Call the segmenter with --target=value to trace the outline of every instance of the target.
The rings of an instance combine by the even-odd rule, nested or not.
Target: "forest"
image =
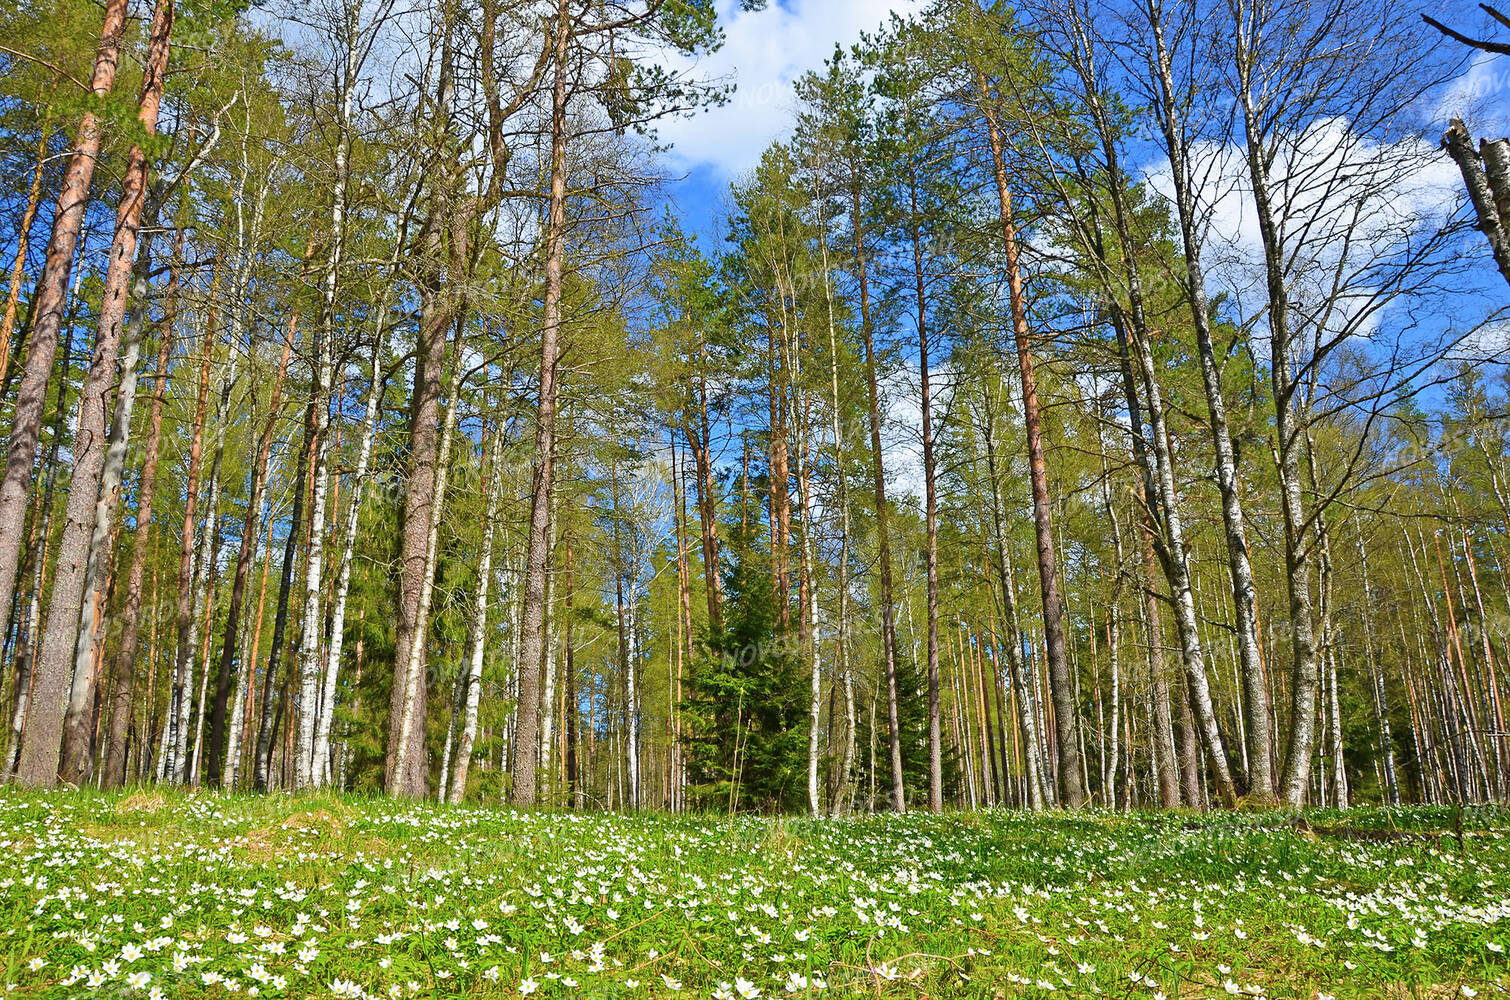
[[[0,424],[6,448],[0,491],[0,772],[15,786],[353,792],[530,809],[829,815],[978,809],[1245,810],[1502,803],[1510,798],[1510,141],[1504,140],[1510,18],[1489,7],[1422,10],[1391,0],[937,0],[889,13],[778,96],[790,125],[703,213],[678,204],[679,162],[663,133],[741,98],[736,79],[705,69],[730,20],[765,6],[696,0],[267,0],[23,0],[0,11]]]

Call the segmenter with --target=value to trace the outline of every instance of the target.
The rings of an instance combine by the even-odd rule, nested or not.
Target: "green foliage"
[[[752,540],[736,530],[726,579],[723,628],[705,637],[693,664],[684,711],[688,768],[696,800],[703,808],[784,812],[802,808],[805,791],[803,779],[807,745],[807,723],[804,690],[794,637],[781,631],[768,566],[769,555],[755,548]]]

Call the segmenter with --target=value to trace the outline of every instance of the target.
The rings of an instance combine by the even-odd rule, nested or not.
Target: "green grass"
[[[29,794],[0,790],[0,961],[9,996],[246,997],[573,997],[594,998],[802,996],[956,997],[1063,996],[1128,998],[1253,996],[1342,998],[1492,996],[1510,993],[1510,813],[1482,810],[1463,814],[1461,844],[1450,809],[1310,813],[1303,824],[1275,815],[956,814],[838,820],[535,814],[334,796],[253,798],[152,792]]]

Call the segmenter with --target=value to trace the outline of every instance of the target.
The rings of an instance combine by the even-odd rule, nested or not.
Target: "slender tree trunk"
[[[893,809],[899,813],[907,811],[900,730],[894,593],[888,507],[873,325],[869,295],[868,260],[864,242],[865,226],[861,196],[862,176],[852,160],[850,184],[851,215],[854,232],[854,263],[860,287],[862,339],[864,343],[868,410],[875,498],[875,511],[884,669],[887,699],[889,756],[891,768],[891,796]]]
[[[1143,604],[1148,646],[1148,659],[1152,681],[1150,691],[1153,707],[1151,722],[1154,730],[1151,737],[1156,777],[1162,808],[1177,809],[1180,804],[1180,787],[1169,698],[1168,682],[1163,651],[1163,630],[1158,595],[1155,589],[1157,565],[1153,542],[1153,527],[1145,510],[1142,533],[1143,565]]]
[[[345,623],[357,534],[379,419],[380,402],[385,389],[381,360],[387,352],[386,321],[386,306],[379,313],[370,382],[363,420],[363,429],[343,533],[343,543],[337,570],[332,607],[329,646],[327,651],[319,702],[320,708],[312,749],[313,762],[311,776],[314,785],[325,785],[330,777],[330,744],[338,677],[344,648]]]
[[[25,277],[30,231],[41,202],[43,191],[49,138],[51,134],[50,121],[45,118],[39,129],[40,135],[28,196],[16,233],[17,247],[7,293],[3,316],[0,320],[0,399],[8,395],[9,366],[12,350],[12,339],[19,302],[20,290]]]
[[[1078,809],[1084,804],[1078,713],[1067,653],[1057,564],[1053,541],[1053,528],[1031,338],[1027,323],[1005,160],[1004,139],[995,112],[983,101],[998,197],[1014,333],[1023,387],[1023,410],[1034,511],[1050,690],[1054,702],[1061,802],[1070,809]],[[983,98],[988,94],[983,80],[979,88]]]
[[[275,707],[274,700],[286,686],[280,679],[280,667],[284,650],[290,597],[297,560],[298,544],[303,525],[308,471],[314,456],[315,437],[314,430],[315,419],[312,400],[306,408],[304,438],[296,471],[288,532],[285,539],[273,632],[271,638],[268,666],[265,671],[260,699],[259,722],[253,769],[254,789],[265,792],[270,788],[275,736],[281,705]]]
[[[925,527],[927,624],[927,665],[929,800],[930,810],[936,813],[943,810],[942,746],[938,618],[939,612],[937,484],[932,425],[931,380],[922,234],[917,193],[917,173],[915,164],[908,167],[913,273],[920,366],[921,392],[920,409],[925,491]]]
[[[256,689],[256,665],[258,658],[260,634],[262,629],[269,572],[272,559],[272,504],[264,497],[261,523],[266,526],[266,542],[264,546],[256,616],[242,645],[240,678],[233,715],[229,729],[223,785],[226,789],[234,789],[237,778],[242,772],[242,759],[251,720],[255,707],[253,699]]]
[[[539,725],[540,669],[544,638],[545,600],[550,544],[549,520],[553,472],[557,379],[565,248],[567,167],[568,56],[572,27],[569,0],[558,0],[556,13],[549,207],[545,240],[545,279],[538,404],[530,525],[527,543],[519,672],[519,702],[511,802],[517,807],[532,808],[536,800],[536,760]]]
[[[982,395],[984,410],[983,435],[991,493],[991,513],[996,552],[995,567],[1000,588],[1007,639],[1005,645],[1011,684],[1016,695],[1018,721],[1024,745],[1024,766],[1028,807],[1037,812],[1049,804],[1046,784],[1043,739],[1040,733],[1030,678],[1022,657],[1017,628],[1016,593],[1012,583],[995,440],[995,415],[991,407],[989,391],[983,388]]]
[[[194,646],[194,557],[198,499],[200,486],[203,437],[215,348],[213,336],[206,336],[202,344],[199,385],[189,449],[189,460],[179,563],[177,597],[177,641],[174,671],[164,735],[164,747],[160,760],[164,779],[173,782],[179,769],[176,750],[180,743],[178,732],[187,697],[189,672]]]
[[[1254,58],[1245,36],[1237,39],[1238,98],[1243,117],[1249,183],[1263,247],[1270,336],[1270,365],[1275,415],[1275,450],[1283,527],[1292,653],[1290,727],[1279,784],[1280,797],[1288,807],[1297,808],[1304,804],[1315,743],[1315,712],[1318,651],[1313,600],[1310,587],[1311,541],[1301,483],[1300,460],[1305,438],[1299,386],[1292,380],[1293,339],[1284,247],[1272,198],[1264,132],[1253,96]]]
[[[206,782],[212,786],[221,784],[224,751],[227,701],[232,695],[231,682],[247,578],[261,529],[260,515],[275,428],[279,420],[282,388],[292,351],[296,314],[288,327],[272,387],[268,413],[257,442],[246,515],[233,574],[233,580],[218,670],[211,726],[210,747],[206,768]],[[235,767],[233,763],[226,772],[229,776],[226,786],[234,779]],[[242,663],[239,669],[246,670],[248,664]]]
[[[125,602],[119,618],[121,638],[114,669],[114,698],[104,763],[101,778],[106,789],[125,782],[127,742],[134,688],[145,568],[151,553],[156,478],[176,314],[179,265],[184,234],[181,228],[176,237],[166,295],[165,313],[161,324],[154,386],[136,507],[132,562],[128,575]]]
[[[84,111],[60,190],[44,266],[33,295],[25,365],[12,412],[12,426],[0,488],[0,609],[9,609],[15,590],[25,528],[26,510],[38,444],[41,417],[57,352],[59,334],[68,297],[69,282],[101,142],[103,124],[94,111]],[[109,94],[114,84],[128,8],[126,0],[107,0],[89,90],[95,102]],[[42,742],[51,744],[45,751],[37,750],[28,771],[33,776],[44,774],[55,761],[58,724],[52,724],[50,733],[39,733]],[[51,775],[40,780],[49,785],[56,779],[55,766]],[[51,716],[55,707],[45,709]]]
[[[1160,122],[1170,160],[1186,268],[1186,292],[1192,314],[1212,436],[1234,602],[1234,619],[1246,716],[1247,796],[1261,805],[1274,799],[1272,766],[1273,740],[1269,724],[1270,706],[1258,636],[1256,587],[1247,545],[1245,521],[1238,482],[1237,461],[1228,424],[1220,370],[1212,338],[1196,206],[1191,188],[1189,150],[1179,108],[1157,0],[1150,0],[1149,18],[1154,44],[1152,56],[1159,92]]]
[[[464,723],[452,770],[449,799],[452,804],[460,803],[465,795],[473,747],[476,739],[483,670],[486,652],[488,596],[492,572],[492,559],[496,527],[500,514],[502,499],[502,447],[504,436],[504,425],[500,420],[492,431],[489,455],[489,475],[486,492],[486,519],[484,524],[482,545],[477,568],[478,579],[468,638],[468,667],[464,683]]]
[[[706,362],[706,344],[702,341],[700,332],[696,422],[689,413],[687,421],[688,441],[692,448],[696,472],[697,502],[700,524],[701,546],[710,631],[716,633],[721,627],[722,579],[720,570],[717,516],[717,496],[711,456],[711,431],[708,410],[705,366]],[[698,434],[690,433],[693,426],[697,426]]]

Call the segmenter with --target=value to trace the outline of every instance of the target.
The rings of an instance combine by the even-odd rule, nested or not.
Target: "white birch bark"
[[[483,539],[478,568],[478,581],[468,639],[468,661],[463,702],[463,722],[461,736],[452,770],[448,797],[452,804],[460,803],[464,797],[472,751],[478,730],[478,711],[486,650],[488,597],[492,573],[492,560],[497,523],[501,513],[502,491],[502,457],[503,427],[501,423],[494,430],[489,459],[490,463]]]
[[[628,771],[627,806],[632,811],[640,807],[639,727],[637,677],[637,601],[632,592],[629,602],[628,613],[628,653],[626,659],[626,702],[625,709],[627,728],[627,739],[625,747],[625,759]]]
[[[387,302],[378,314],[369,390],[364,411],[362,435],[346,519],[333,603],[329,647],[326,654],[318,717],[313,735],[311,780],[317,787],[328,783],[330,776],[330,744],[337,684],[344,643],[344,631],[355,545],[377,428],[380,404],[385,385],[381,367],[387,352]]]
[[[324,271],[318,337],[314,409],[315,415],[316,456],[306,561],[304,619],[298,663],[299,676],[298,727],[295,748],[294,782],[296,790],[314,784],[314,743],[319,717],[321,613],[325,535],[325,510],[329,484],[329,427],[333,372],[334,315],[343,250],[352,113],[360,51],[348,38],[341,90],[332,192],[330,245]]]

